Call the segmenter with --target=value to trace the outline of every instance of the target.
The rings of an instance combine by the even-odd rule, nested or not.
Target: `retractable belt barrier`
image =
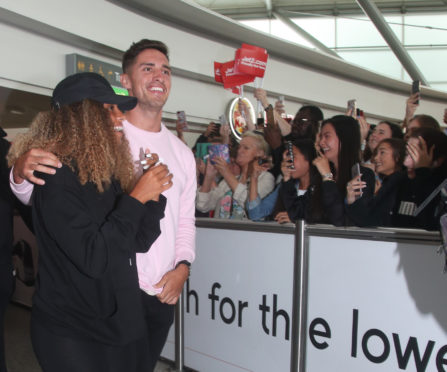
[[[324,371],[356,372],[381,371],[447,371],[447,276],[443,273],[444,259],[436,250],[440,244],[439,233],[406,229],[384,229],[339,228],[323,225],[257,223],[246,221],[226,221],[199,219],[197,223],[197,257],[183,292],[184,326],[178,328],[177,342],[172,330],[162,355],[171,360],[182,358],[176,365],[177,370],[183,370],[183,361],[190,368],[204,372],[265,371],[319,372]]]

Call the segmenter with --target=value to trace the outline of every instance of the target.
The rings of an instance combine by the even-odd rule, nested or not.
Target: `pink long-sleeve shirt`
[[[162,277],[165,273],[173,269],[178,262],[184,260],[193,262],[195,257],[195,216],[196,178],[195,161],[191,150],[162,124],[160,132],[149,132],[138,128],[124,120],[124,132],[128,140],[132,156],[136,165],[136,172],[141,174],[142,170],[139,162],[141,149],[148,149],[153,153],[157,153],[162,163],[166,164],[173,175],[173,186],[162,194],[167,198],[165,217],[160,221],[161,229],[161,234],[147,253],[137,254],[137,262],[140,288],[152,295],[162,291],[153,287]],[[14,184],[11,171],[10,180],[11,188],[16,196],[25,204],[29,204],[33,188],[33,185],[26,181],[21,184]]]

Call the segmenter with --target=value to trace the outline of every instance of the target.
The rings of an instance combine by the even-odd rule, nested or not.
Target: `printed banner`
[[[222,77],[223,83],[225,89],[230,89],[234,87],[249,83],[254,81],[255,77],[251,75],[236,72],[234,66],[236,61],[232,61],[226,62],[222,64],[220,69]]]
[[[240,73],[243,73],[262,78],[264,76],[267,64],[268,56],[266,49],[253,46],[246,44],[242,44],[242,47],[236,51],[235,60],[235,70]]]

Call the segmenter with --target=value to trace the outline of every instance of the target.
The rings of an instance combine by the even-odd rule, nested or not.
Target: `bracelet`
[[[363,140],[361,144],[361,151],[364,151],[366,147],[366,140]]]
[[[323,182],[324,181],[334,181],[334,178],[332,173],[330,172],[328,173],[326,173],[322,175]]]
[[[266,112],[270,110],[273,110],[273,108],[272,104],[270,104],[266,107],[265,107],[264,111],[265,109]]]

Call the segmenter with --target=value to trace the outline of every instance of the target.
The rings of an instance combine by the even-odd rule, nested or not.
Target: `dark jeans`
[[[156,296],[151,296],[142,291],[142,301],[147,327],[147,332],[149,347],[148,351],[149,357],[149,367],[148,371],[153,371],[166,341],[169,331],[174,319],[174,312],[175,306],[161,303]]]
[[[34,350],[43,372],[97,372],[101,371],[114,372],[132,371],[139,372],[148,372],[148,367],[146,353],[148,347],[146,339],[132,342],[124,346],[116,346],[108,345],[89,340],[83,340],[57,335],[53,333],[37,320],[32,318],[31,325],[31,337]]]
[[[12,269],[9,267],[4,268],[0,267],[1,272],[0,273],[0,372],[7,372],[6,365],[5,349],[4,338],[4,323],[5,313],[10,301],[13,292],[14,286],[14,278],[12,274]]]

